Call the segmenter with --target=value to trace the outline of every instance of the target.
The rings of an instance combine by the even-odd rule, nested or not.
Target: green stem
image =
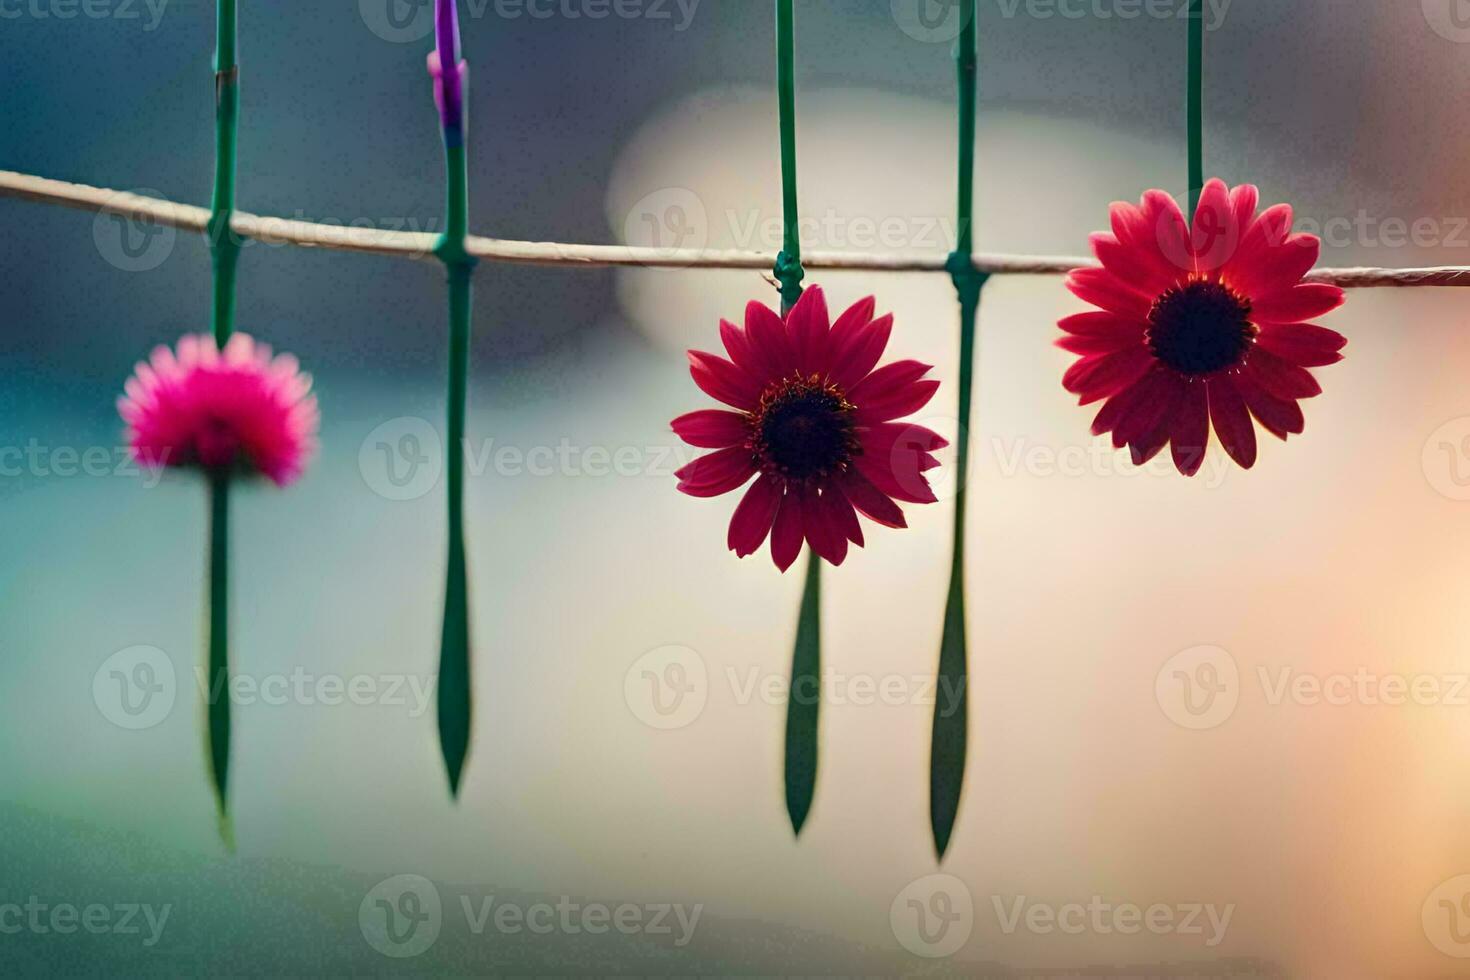
[[[210,772],[223,830],[228,826],[228,782],[231,736],[231,706],[229,648],[229,510],[230,480],[227,473],[217,472],[210,477],[210,539],[208,563],[209,597],[208,622],[208,695],[207,720]]]
[[[217,43],[214,61],[216,90],[216,168],[208,230],[214,275],[212,328],[217,344],[222,347],[234,330],[235,284],[240,244],[229,228],[235,205],[239,96],[239,69],[236,50],[237,19],[236,0],[217,0]]]
[[[794,32],[792,0],[776,0],[778,83],[783,211],[783,250],[777,259],[774,272],[781,285],[783,316],[801,296],[804,273],[801,263],[801,248],[798,203],[795,121]]]
[[[818,759],[821,645],[820,596],[821,559],[813,551],[808,560],[793,655],[785,741],[785,793],[787,810],[795,834],[800,835],[814,798]],[[783,250],[777,258],[773,272],[781,287],[782,315],[788,314],[801,296],[804,271],[802,267],[797,182],[795,109],[793,0],[776,0],[776,24],[783,217]]]
[[[958,396],[957,486],[954,516],[952,557],[937,676],[937,691],[931,736],[930,785],[931,828],[938,856],[942,859],[948,849],[962,794],[968,735],[968,662],[964,579],[967,490],[977,313],[981,291],[988,277],[973,267],[973,215],[977,73],[977,36],[974,0],[962,0],[963,27],[956,54],[958,85],[958,241],[948,263],[961,308]]]
[[[468,224],[468,173],[466,149],[460,140],[446,140],[447,202],[446,231],[435,250],[448,273],[450,342],[447,411],[447,483],[449,536],[438,689],[438,722],[440,743],[452,794],[457,797],[469,748],[472,717],[469,608],[463,508],[464,492],[464,453],[469,352],[472,316],[474,260],[465,249]]]
[[[1203,148],[1203,45],[1204,35],[1203,0],[1190,0],[1188,29],[1187,134],[1189,179],[1189,203],[1188,220],[1193,220],[1204,183]]]
[[[785,773],[785,793],[787,809],[795,834],[799,835],[810,810],[814,795],[818,763],[821,658],[820,639],[820,612],[821,596],[820,579],[821,559],[814,552],[809,555],[794,647],[786,724]]]
[[[235,202],[239,100],[239,72],[236,47],[237,15],[235,0],[217,0],[217,41],[214,59],[216,100],[216,167],[208,231],[213,273],[212,330],[217,346],[223,348],[234,330],[236,279],[240,246],[230,228]],[[221,470],[210,476],[210,503],[208,676],[207,733],[211,778],[218,805],[221,834],[227,845],[231,844],[228,802],[228,782],[231,748],[231,710],[229,648],[229,518],[230,472]]]

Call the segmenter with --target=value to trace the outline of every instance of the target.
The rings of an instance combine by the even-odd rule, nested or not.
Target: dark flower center
[[[839,386],[824,382],[820,376],[794,376],[768,385],[761,397],[759,406],[751,415],[752,445],[763,470],[796,481],[820,479],[844,470],[859,449],[852,419],[854,409]]]
[[[1150,312],[1146,341],[1154,355],[1166,365],[1185,375],[1204,375],[1239,364],[1253,341],[1256,329],[1249,321],[1250,303],[1223,284],[1211,280],[1197,279],[1170,288],[1156,300]]]

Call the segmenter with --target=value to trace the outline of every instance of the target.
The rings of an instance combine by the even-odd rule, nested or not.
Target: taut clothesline
[[[743,250],[672,248],[521,241],[470,236],[465,244],[470,255],[483,261],[550,266],[735,269],[768,272],[776,259],[774,253]],[[103,212],[201,234],[207,233],[211,212],[205,207],[185,205],[134,194],[0,170],[0,196],[57,205],[92,212]],[[263,242],[436,261],[433,251],[439,235],[322,224],[235,212],[230,227],[238,237]],[[1445,266],[1420,268],[1317,268],[1304,280],[1344,287],[1470,287],[1470,267]],[[809,270],[949,273],[947,254],[914,256],[820,251],[802,253],[802,265]],[[1097,264],[1083,257],[975,253],[974,268],[989,275],[1056,275]]]

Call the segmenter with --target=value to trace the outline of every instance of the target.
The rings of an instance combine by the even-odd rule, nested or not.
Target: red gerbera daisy
[[[773,561],[783,572],[795,562],[805,539],[818,555],[837,566],[845,559],[849,544],[864,544],[858,513],[890,528],[907,526],[897,501],[931,503],[937,499],[923,474],[939,464],[932,454],[948,442],[923,426],[894,422],[928,404],[940,382],[923,378],[932,366],[913,360],[896,361],[874,370],[887,344],[894,323],[891,314],[874,319],[875,301],[871,297],[858,301],[832,324],[822,289],[811,286],[784,319],[759,301],[747,305],[744,328],[723,320],[719,332],[730,358],[690,350],[691,374],[701,390],[737,411],[710,409],[690,413],[673,420],[673,430],[693,447],[716,449],[677,471],[679,490],[696,497],[712,497],[735,490],[757,477],[733,513],[727,544],[740,558],[756,552],[769,534]]]
[[[1096,233],[1090,241],[1102,267],[1073,271],[1066,284],[1076,296],[1102,309],[1067,317],[1058,324],[1068,335],[1056,343],[1081,358],[1065,373],[1062,384],[1085,404],[1106,399],[1091,428],[1097,436],[1111,431],[1115,447],[1129,446],[1135,465],[1145,463],[1171,442],[1174,463],[1182,474],[1193,476],[1202,464],[1211,426],[1228,454],[1245,469],[1257,459],[1254,420],[1281,439],[1303,432],[1304,420],[1298,401],[1322,392],[1308,369],[1341,361],[1345,338],[1331,330],[1305,322],[1339,307],[1345,297],[1338,286],[1300,282],[1318,259],[1321,241],[1311,234],[1291,234],[1292,209],[1283,203],[1256,215],[1258,190],[1249,184],[1230,189],[1217,178],[1205,184],[1191,228],[1172,197],[1159,189],[1146,192],[1140,206],[1116,202],[1111,208],[1112,234]]]

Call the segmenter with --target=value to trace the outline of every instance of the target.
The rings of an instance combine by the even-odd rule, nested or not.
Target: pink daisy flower
[[[270,348],[241,333],[233,334],[221,353],[210,335],[186,335],[177,344],[177,354],[164,345],[155,349],[148,363],[139,362],[118,403],[132,457],[142,465],[154,468],[165,466],[261,473],[282,487],[299,477],[316,448],[319,413],[309,375],[300,372],[296,359],[288,353],[273,357]]]
[[[925,427],[894,421],[921,409],[932,397],[940,382],[923,378],[932,366],[910,359],[876,368],[893,328],[892,314],[874,319],[874,298],[859,300],[832,324],[822,289],[810,287],[785,319],[758,301],[747,305],[744,328],[723,320],[719,331],[729,358],[699,351],[689,351],[693,380],[705,393],[736,410],[706,409],[673,419],[673,430],[691,446],[716,450],[678,470],[679,490],[694,497],[712,497],[734,491],[756,477],[735,510],[728,532],[728,547],[740,557],[755,553],[770,536],[772,559],[783,572],[795,562],[804,541],[832,565],[841,565],[850,544],[864,545],[858,513],[888,528],[907,526],[898,501],[920,504],[937,500],[923,473],[939,464],[931,454],[948,443]]]
[[[1212,427],[1227,453],[1243,468],[1251,468],[1258,454],[1253,419],[1282,440],[1305,429],[1299,401],[1322,392],[1309,369],[1341,361],[1346,338],[1332,330],[1308,322],[1341,306],[1345,295],[1337,286],[1301,282],[1319,258],[1320,240],[1311,234],[1292,234],[1292,208],[1282,203],[1257,215],[1258,188],[1244,184],[1231,190],[1217,178],[1205,184],[1192,225],[1188,227],[1176,201],[1164,191],[1148,190],[1139,206],[1118,202],[1111,207],[1112,234],[1093,234],[1091,242],[1102,267],[1073,271],[1066,282],[1072,293],[1101,309],[1064,318],[1058,325],[1068,334],[1057,345],[1080,357],[1064,375],[1063,386],[1084,404],[1104,401],[1091,427],[1095,436],[1111,432],[1115,447],[1129,445],[1134,463],[1142,465],[1169,444],[1178,471],[1192,477],[1201,467]]]

